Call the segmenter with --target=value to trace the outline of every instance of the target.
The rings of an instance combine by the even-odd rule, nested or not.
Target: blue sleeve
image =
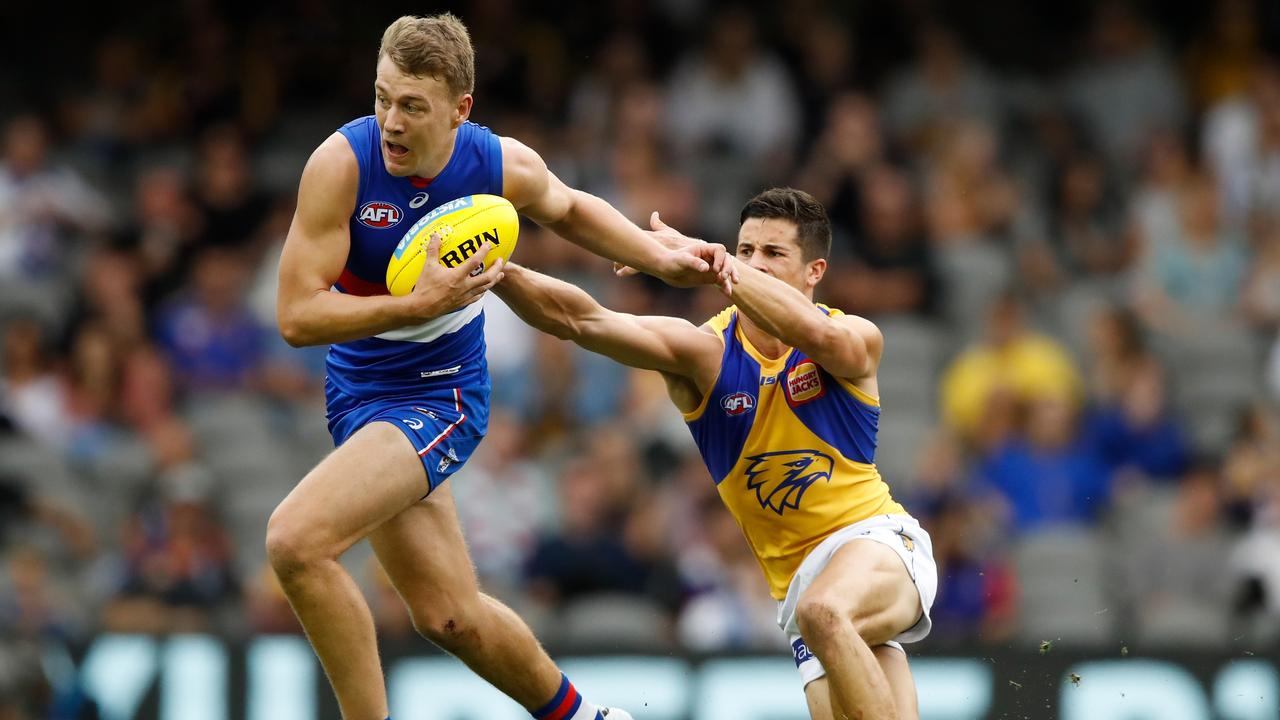
[[[366,180],[370,175],[368,148],[373,145],[371,135],[370,124],[367,120],[364,122],[354,121],[343,126],[338,130],[347,140],[357,160],[359,169],[359,179],[357,195],[357,199],[364,197]]]
[[[503,192],[503,160],[500,137],[491,131],[488,136],[488,163],[490,174],[490,184],[491,194],[502,196]]]

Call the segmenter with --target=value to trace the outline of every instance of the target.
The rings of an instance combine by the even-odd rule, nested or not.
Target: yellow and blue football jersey
[[[699,407],[684,417],[722,498],[739,523],[762,568],[775,598],[784,599],[792,576],[808,553],[834,531],[876,515],[907,513],[892,497],[873,462],[880,409],[878,400],[846,380],[834,377],[802,352],[794,348],[780,358],[770,360],[753,347],[742,332],[736,307],[730,307],[707,323],[721,334],[724,344],[720,374]],[[842,311],[818,305],[832,317]]]

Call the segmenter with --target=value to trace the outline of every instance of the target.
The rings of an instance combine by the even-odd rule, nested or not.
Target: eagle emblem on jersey
[[[834,464],[832,457],[815,450],[797,450],[769,452],[747,457],[751,464],[745,469],[748,489],[754,490],[762,508],[771,509],[781,516],[786,508],[798,509],[805,491],[818,480],[830,480]]]

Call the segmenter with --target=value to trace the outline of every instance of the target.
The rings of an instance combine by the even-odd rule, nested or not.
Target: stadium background
[[[475,120],[537,148],[566,182],[603,196],[640,224],[652,209],[685,232],[731,244],[741,201],[767,184],[796,184],[827,203],[837,235],[822,298],[879,322],[886,336],[879,466],[896,494],[933,534],[941,578],[932,634],[917,658],[924,717],[1276,718],[1280,712],[1276,658],[1280,628],[1280,76],[1280,6],[1262,1],[1060,3],[794,2],[731,7],[693,0],[537,4],[498,0],[434,5],[206,2],[168,4],[7,4],[0,12],[0,543],[0,718],[140,717],[337,717],[263,556],[263,526],[273,506],[328,448],[321,403],[323,349],[289,349],[273,329],[274,272],[302,164],[316,144],[346,120],[366,113],[380,29],[400,13],[454,9],[470,26],[478,52]],[[488,589],[511,603],[560,657],[576,656],[580,687],[630,695],[637,718],[799,718],[800,694],[761,579],[658,382],[534,333],[487,301],[496,411],[489,439],[453,483],[476,563]],[[369,597],[385,645],[398,718],[520,717],[508,708],[447,710],[442,687],[466,687],[466,677],[421,641],[364,547],[347,560]],[[616,309],[705,319],[723,304],[719,295],[611,278],[607,264],[529,226],[516,259],[581,285]]]

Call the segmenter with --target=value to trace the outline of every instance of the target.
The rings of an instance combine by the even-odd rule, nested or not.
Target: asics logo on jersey
[[[417,209],[425,205],[430,195],[424,192],[425,193],[419,193],[412,198],[409,203],[409,207],[412,209]]]
[[[406,425],[415,430],[419,430],[424,427],[424,423],[420,420],[416,418],[405,418],[401,420],[406,424]]]
[[[394,204],[382,201],[371,201],[362,205],[357,215],[359,222],[368,227],[376,229],[383,229],[392,227],[398,224],[403,218],[403,211]]]
[[[732,416],[738,416],[753,410],[756,404],[756,400],[754,396],[745,392],[737,392],[723,397],[720,404],[727,415]]]
[[[805,491],[818,480],[830,480],[834,464],[832,457],[815,450],[769,452],[747,457],[751,464],[746,469],[748,489],[754,490],[761,507],[782,515],[787,508],[798,509]]]

